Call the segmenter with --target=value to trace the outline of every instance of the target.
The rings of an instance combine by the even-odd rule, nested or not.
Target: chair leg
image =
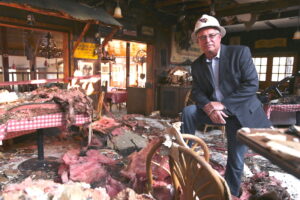
[[[226,130],[225,126],[221,126],[221,128],[223,139],[225,139],[226,134]]]
[[[207,131],[207,129],[209,125],[205,124],[204,130],[203,133],[206,133]]]

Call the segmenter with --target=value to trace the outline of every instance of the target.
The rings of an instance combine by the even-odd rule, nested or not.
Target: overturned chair
[[[147,186],[148,193],[153,193],[153,178],[151,166],[154,164],[152,161],[153,156],[161,150],[165,155],[169,157],[169,163],[170,173],[175,194],[174,195],[174,200],[230,200],[231,196],[230,191],[225,181],[209,164],[209,151],[204,141],[201,139],[195,136],[187,134],[180,134],[176,128],[170,127],[167,131],[166,137],[155,144],[150,151],[147,156],[146,168],[148,181]],[[188,144],[192,141],[193,145],[189,148]]]

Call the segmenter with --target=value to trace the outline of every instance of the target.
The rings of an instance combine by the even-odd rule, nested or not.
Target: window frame
[[[269,53],[255,53],[251,56],[254,58],[260,57],[267,57],[267,68],[266,77],[266,81],[259,81],[259,89],[262,90],[263,90],[268,87],[279,82],[279,81],[276,82],[272,81],[272,77],[273,59],[275,57],[294,57],[294,60],[292,74],[294,74],[298,69],[297,70],[298,62],[298,57],[297,53],[291,52],[279,52],[273,53],[267,52]],[[288,86],[288,83],[284,83],[286,84],[283,84],[283,87]],[[254,64],[255,66],[255,63]]]

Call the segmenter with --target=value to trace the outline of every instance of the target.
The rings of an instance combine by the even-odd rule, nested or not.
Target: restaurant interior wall
[[[41,32],[46,33],[51,32],[55,41],[58,47],[62,49],[62,46],[64,43],[63,52],[64,53],[68,52],[68,56],[62,56],[62,58],[56,59],[45,59],[38,57],[34,61],[39,71],[52,71],[45,76],[41,76],[36,78],[57,78],[62,78],[66,76],[72,76],[75,68],[76,63],[76,59],[72,59],[71,51],[74,43],[80,35],[84,28],[86,23],[74,20],[63,19],[58,17],[44,15],[10,7],[0,6],[0,22],[1,24],[9,27],[13,27],[20,32],[24,32],[24,30],[30,30],[27,32]],[[19,71],[25,63],[23,64],[18,64],[16,60],[14,64],[14,59],[10,59],[14,54],[18,53],[17,56],[19,55],[24,56],[25,49],[24,44],[26,44],[26,40],[24,41],[25,36],[21,34],[20,41],[20,46],[21,46],[19,50],[14,49],[9,58],[9,66],[15,66]],[[92,24],[89,32],[94,35],[96,30],[98,30],[99,25]],[[29,14],[34,16],[35,22],[32,24],[28,24],[27,17]],[[106,32],[103,33],[103,37],[110,33],[111,29],[112,28],[106,27]],[[14,81],[18,80],[22,80],[33,79],[29,74],[27,77],[20,79],[15,79]],[[88,37],[84,37],[82,41],[90,39]],[[0,46],[0,51],[3,51],[3,45]],[[65,34],[63,37],[59,33]],[[38,39],[38,37],[33,37],[34,39]],[[10,71],[14,71],[13,69],[9,69]],[[95,38],[92,38],[93,43]],[[54,33],[58,33],[58,34],[53,35]],[[26,72],[28,74],[28,68]],[[20,59],[24,60],[23,58]]]
[[[145,43],[153,45],[153,56],[148,60],[151,60],[153,67],[150,71],[154,72],[152,77],[146,76],[149,81],[145,85],[153,90],[153,94],[157,94],[156,93],[157,74],[164,68],[169,65],[169,61],[170,49],[169,44],[170,42],[168,30],[169,31],[168,25],[167,27],[163,20],[155,23],[148,19],[148,22],[140,21],[134,21],[128,22],[128,26],[124,26],[125,29],[130,30],[134,32],[136,31],[136,35],[128,35],[126,31],[120,30],[115,34],[114,38],[122,40],[133,41]],[[34,13],[35,18],[37,22],[34,26],[42,29],[67,32],[70,40],[68,45],[68,49],[70,50],[73,42],[78,38],[84,27],[85,23],[49,16]],[[17,19],[17,23],[21,21],[20,25],[30,27],[26,22],[26,17],[30,12],[23,10],[8,7],[0,6],[1,15],[0,18],[0,22],[3,23],[11,24],[11,21],[6,21],[6,18]],[[90,41],[94,42],[94,34],[98,29],[98,25],[91,25],[90,29],[84,37],[82,41]],[[74,71],[76,60],[69,59],[69,75],[71,76]],[[111,29],[107,27],[101,27],[101,32],[103,36],[107,35]],[[155,95],[148,98],[155,102],[155,108],[157,101]],[[145,33],[143,27],[150,27],[150,33]]]
[[[231,44],[234,38],[238,38],[239,44],[248,46],[251,50],[253,57],[267,57],[271,58],[275,56],[276,57],[282,57],[288,56],[288,57],[292,56],[294,58],[293,62],[293,74],[300,70],[300,40],[296,40],[292,39],[296,28],[278,28],[275,30],[257,30],[253,31],[232,33],[228,33],[222,41],[226,44]],[[268,82],[260,82],[260,90],[263,90],[268,87],[275,83],[269,80]],[[267,71],[271,73],[270,68],[272,63],[268,63],[268,67]],[[300,87],[300,85],[293,85],[293,92],[298,87]],[[267,45],[262,46],[257,43],[259,42],[263,42]],[[295,84],[299,83],[299,81],[295,81]],[[289,86],[286,83],[284,86],[285,87]]]

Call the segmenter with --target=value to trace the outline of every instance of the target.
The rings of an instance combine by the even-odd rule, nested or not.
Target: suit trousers
[[[241,180],[241,176],[243,175],[244,165],[244,156],[248,149],[248,147],[237,140],[236,136],[237,130],[241,128],[241,125],[238,120],[235,116],[230,116],[224,120],[226,120],[226,125],[227,147],[228,153],[226,169],[225,174],[225,179],[233,195],[237,196],[239,195]],[[196,105],[191,105],[183,108],[182,119],[183,123],[181,127],[181,133],[188,133],[194,135],[196,130],[199,125],[209,124],[213,124],[213,123],[203,110],[196,107]]]

